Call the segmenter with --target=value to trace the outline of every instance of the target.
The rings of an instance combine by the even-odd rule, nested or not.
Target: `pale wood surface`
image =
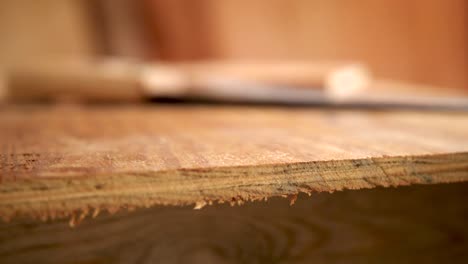
[[[26,218],[9,223],[0,222],[0,260],[1,264],[44,263],[59,264],[80,263],[250,263],[468,263],[468,227],[466,223],[468,215],[467,191],[468,183],[449,184],[365,190],[315,194],[311,197],[301,195],[292,207],[283,199],[272,199],[267,202],[257,202],[235,207],[217,205],[198,210],[188,208],[160,207],[128,213],[123,212],[112,216],[105,214],[93,220],[83,222],[75,228],[69,228],[66,221],[42,223]]]
[[[143,106],[121,105],[117,106],[4,106],[0,112],[0,172],[0,215],[7,219],[19,214],[47,218],[70,216],[82,212],[78,220],[90,213],[105,209],[110,211],[159,204],[183,205],[194,204],[198,208],[215,201],[235,203],[281,195],[293,197],[297,192],[335,191],[346,188],[353,189],[428,183],[468,181],[468,114],[454,112],[382,111],[342,109],[253,107],[241,106]]]

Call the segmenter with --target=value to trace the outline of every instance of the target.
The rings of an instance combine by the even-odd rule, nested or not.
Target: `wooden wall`
[[[94,56],[102,50],[99,42],[96,38],[98,33],[91,18],[93,16],[92,11],[83,1],[69,0],[43,0],[39,1],[29,0],[2,0],[0,4],[0,64],[25,60],[30,60],[39,56],[53,56],[85,57]]]
[[[290,59],[323,60],[360,60],[369,64],[379,78],[390,78],[434,85],[468,89],[468,0],[361,0],[351,1],[329,0],[200,0],[195,3],[189,0],[147,0],[138,2],[126,0],[113,1],[59,0],[5,0],[0,3],[0,62],[31,58],[38,54],[74,56],[118,55],[170,60],[187,60],[217,58],[225,59]]]
[[[468,2],[464,0],[367,0],[351,1],[329,0],[325,1],[315,0],[253,0],[247,1],[225,0],[203,0],[198,6],[180,4],[187,1],[150,1],[150,6],[156,15],[153,27],[164,26],[166,32],[158,35],[164,40],[160,45],[160,58],[171,59],[190,59],[208,57],[236,59],[242,58],[257,59],[314,59],[361,60],[368,63],[379,77],[392,78],[449,87],[468,88]],[[160,12],[168,19],[161,22]],[[161,11],[168,7],[169,12]]]

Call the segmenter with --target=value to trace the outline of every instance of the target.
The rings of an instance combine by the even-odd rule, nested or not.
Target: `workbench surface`
[[[468,113],[386,109],[357,109],[302,107],[191,105],[156,105],[115,105],[99,106],[43,105],[3,106],[0,110],[0,215],[7,220],[17,215],[27,215],[43,219],[69,217],[79,213],[82,217],[104,210],[114,211],[124,208],[148,207],[154,205],[190,205],[200,208],[215,201],[235,204],[277,196],[286,196],[293,200],[299,191],[304,193],[405,185],[459,182],[468,180]]]

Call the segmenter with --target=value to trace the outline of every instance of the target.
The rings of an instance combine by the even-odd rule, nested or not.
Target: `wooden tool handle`
[[[12,67],[6,72],[6,98],[10,101],[87,101],[127,101],[138,100],[143,97],[140,87],[140,73],[139,69],[136,65],[113,60],[104,60],[102,61],[81,61],[49,62],[30,64]]]
[[[320,90],[334,98],[345,97],[365,87],[369,82],[369,74],[363,65],[355,64],[321,63],[295,63],[207,62],[179,64],[141,64],[131,63],[115,60],[103,60],[96,62],[54,62],[29,65],[13,68],[9,71],[7,77],[8,99],[13,101],[62,100],[109,101],[128,101],[137,100],[147,97],[172,97],[197,96],[210,97],[211,91],[226,91],[226,87],[222,87],[224,81],[245,83],[291,87],[306,87]],[[232,93],[226,92],[226,97]]]

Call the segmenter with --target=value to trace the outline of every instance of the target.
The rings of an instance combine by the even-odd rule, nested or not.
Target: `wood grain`
[[[156,204],[169,205],[194,205],[198,208],[216,201],[240,204],[245,201],[262,199],[272,196],[293,196],[299,192],[315,192],[430,183],[457,182],[468,180],[468,114],[452,112],[382,111],[342,109],[293,108],[233,106],[229,107],[209,106],[120,105],[115,106],[4,106],[0,112],[0,173],[0,215],[6,219],[19,215],[28,215],[45,219],[71,216],[78,220],[100,210],[116,211],[121,208],[148,207]]]
[[[267,202],[253,202],[240,207],[230,207],[226,205],[215,205],[198,211],[185,207],[160,207],[128,213],[123,212],[113,215],[106,214],[92,221],[85,221],[75,228],[69,228],[65,220],[42,223],[27,218],[8,223],[0,223],[0,262],[4,264],[41,263],[249,263],[445,263],[466,263],[468,259],[468,227],[466,223],[468,215],[467,191],[468,183],[451,184],[356,191],[346,191],[334,194],[320,193],[309,197],[301,195],[294,206],[290,206],[284,199],[272,199]]]

